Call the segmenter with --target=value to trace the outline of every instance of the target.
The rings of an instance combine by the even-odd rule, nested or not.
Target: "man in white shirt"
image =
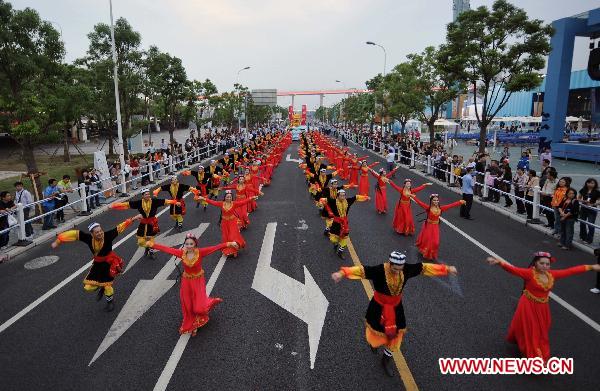
[[[394,149],[390,147],[386,156],[386,159],[388,167],[388,172],[392,172],[393,168],[394,170],[395,162],[395,153]],[[395,172],[393,175],[392,173],[392,178],[396,177],[395,176]]]
[[[540,163],[543,163],[546,158],[549,162],[550,167],[552,164],[552,157],[550,149],[548,147],[544,147],[544,149],[542,153],[541,153],[539,157],[540,159]]]
[[[19,181],[14,183],[15,191],[15,204],[21,203],[24,207],[23,211],[24,213],[24,220],[27,221],[31,210],[31,207],[26,206],[34,202],[33,198],[30,192],[25,189],[22,182]],[[25,223],[25,229],[26,239],[30,239],[33,235],[33,229],[31,223]]]

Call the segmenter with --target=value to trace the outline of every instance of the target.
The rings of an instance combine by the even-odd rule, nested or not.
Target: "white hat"
[[[150,192],[150,189],[148,188],[144,188],[141,190],[141,194],[143,194],[147,192]]]
[[[389,260],[392,264],[399,265],[404,265],[406,261],[406,255],[397,251],[392,251],[389,256]]]
[[[99,227],[100,227],[100,224],[96,222],[94,222],[88,225],[88,231],[90,231],[91,232],[94,228]]]

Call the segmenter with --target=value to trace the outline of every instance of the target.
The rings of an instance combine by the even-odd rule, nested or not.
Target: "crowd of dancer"
[[[153,190],[143,188],[141,200],[111,204],[113,210],[134,209],[139,213],[106,232],[98,223],[92,223],[86,232],[71,230],[59,234],[52,247],[78,240],[86,244],[94,256],[93,264],[83,282],[85,291],[96,292],[98,300],[106,297],[106,311],[114,310],[114,281],[124,267],[124,261],[113,251],[113,240],[134,222],[138,221],[137,244],[146,249],[146,256],[155,257],[154,251],[162,251],[180,259],[183,266],[180,300],[183,317],[179,332],[195,334],[209,319],[209,312],[223,299],[207,296],[202,262],[203,258],[220,250],[225,258],[235,258],[247,244],[241,233],[250,226],[250,214],[256,210],[263,187],[270,185],[273,173],[291,142],[291,133],[274,131],[256,138],[239,150],[228,150],[220,160],[211,160],[209,165],[183,172],[184,177],[192,176],[196,183],[192,185],[180,183],[174,175],[169,183]],[[332,244],[336,255],[343,260],[349,244],[350,226],[348,216],[355,202],[370,202],[371,182],[374,178],[375,209],[380,215],[388,212],[387,185],[398,192],[400,196],[395,206],[391,229],[399,235],[412,236],[416,231],[412,208],[413,202],[423,210],[426,216],[415,243],[425,262],[408,263],[406,255],[398,251],[391,252],[387,262],[373,266],[343,266],[330,277],[336,282],[346,279],[370,279],[375,291],[366,313],[366,340],[374,353],[383,348],[381,363],[386,374],[394,377],[393,353],[399,350],[406,331],[406,321],[402,301],[407,280],[420,275],[434,277],[458,274],[456,267],[437,262],[440,240],[439,220],[443,213],[466,202],[462,200],[442,205],[438,194],[431,194],[427,203],[416,196],[431,183],[414,186],[408,178],[401,186],[393,182],[398,166],[374,169],[378,162],[369,162],[320,132],[308,131],[302,135],[298,151],[309,194],[324,223],[323,233]],[[546,361],[550,358],[549,338],[550,316],[548,297],[557,279],[589,271],[600,272],[600,265],[583,265],[561,270],[549,270],[554,258],[547,252],[536,252],[529,268],[518,268],[503,260],[488,258],[488,263],[500,265],[506,271],[523,279],[525,286],[506,339],[517,344],[524,357],[540,357]],[[187,192],[193,193],[197,208],[210,206],[220,209],[221,243],[201,248],[197,237],[188,233],[182,248],[172,248],[156,242],[155,237],[160,232],[157,216],[158,209],[168,204],[176,229],[182,230],[186,208],[184,199]],[[168,193],[169,199],[155,198],[162,192]],[[220,200],[221,191],[226,192]]]
[[[148,188],[142,189],[142,196],[140,200],[112,203],[111,210],[135,210],[139,213],[112,229],[104,231],[100,224],[95,222],[88,226],[89,233],[74,229],[60,233],[52,244],[53,249],[66,242],[80,241],[86,244],[93,255],[93,263],[83,282],[85,291],[97,293],[97,300],[106,299],[105,311],[114,310],[114,281],[124,268],[124,261],[113,249],[113,240],[135,221],[140,222],[136,232],[138,246],[145,248],[145,256],[155,258],[155,251],[162,251],[181,259],[183,268],[180,298],[183,320],[178,332],[195,335],[198,329],[208,322],[210,310],[223,300],[207,297],[202,259],[212,253],[221,250],[224,256],[235,258],[246,245],[240,230],[248,228],[250,221],[248,215],[257,209],[257,199],[262,193],[261,188],[270,184],[273,171],[278,165],[284,152],[291,142],[291,134],[274,130],[256,137],[242,148],[228,150],[220,160],[211,160],[207,166],[199,165],[197,169],[184,171],[184,177],[193,176],[196,183],[192,185],[180,183],[176,175],[171,176],[169,183],[152,190]],[[182,248],[172,248],[156,242],[155,237],[159,234],[158,211],[167,204],[176,229],[181,232],[186,212],[185,195],[193,192],[197,207],[211,205],[220,209],[221,243],[211,247],[199,247],[198,238],[191,234],[187,235]],[[170,195],[168,199],[156,198],[162,191]],[[225,191],[223,198],[219,200],[221,190]]]

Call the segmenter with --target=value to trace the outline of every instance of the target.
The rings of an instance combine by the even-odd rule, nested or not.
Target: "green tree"
[[[50,79],[47,84],[48,88],[44,92],[45,99],[48,103],[47,107],[52,123],[56,125],[57,129],[63,133],[64,155],[64,161],[69,163],[70,159],[69,151],[70,141],[70,129],[79,124],[81,117],[89,113],[93,105],[92,94],[92,90],[90,87],[90,75],[88,70],[74,65],[62,65],[60,73],[55,77]]]
[[[354,124],[361,125],[368,122],[372,122],[375,113],[374,109],[375,99],[376,99],[374,94],[356,94],[342,100],[341,105],[343,119],[347,122]]]
[[[115,49],[117,56],[117,73],[119,81],[119,90],[120,106],[122,114],[123,144],[126,159],[128,154],[126,140],[135,132],[131,127],[131,117],[141,105],[140,95],[144,92],[144,69],[143,54],[140,49],[141,39],[140,33],[135,31],[126,19],[120,17],[116,22],[114,27]],[[110,26],[104,23],[94,25],[93,31],[87,35],[90,42],[86,58],[76,61],[96,73],[98,91],[108,97],[112,91],[114,104],[114,89],[109,88],[112,82],[112,69],[113,65]],[[112,135],[112,122],[108,128]]]
[[[28,8],[21,10],[14,10],[9,2],[0,0],[0,102],[2,106],[0,110],[7,119],[3,122],[6,130],[20,144],[23,159],[29,173],[38,173],[38,168],[34,153],[34,148],[36,144],[46,141],[52,130],[52,123],[43,91],[48,91],[48,80],[60,74],[62,60],[65,54],[64,45],[58,33],[49,22],[43,21],[35,10]],[[38,190],[41,186],[38,178],[36,179]]]
[[[430,140],[434,140],[434,123],[438,119],[443,108],[446,104],[454,99],[462,89],[461,83],[457,73],[445,63],[445,52],[441,47],[439,50],[429,45],[421,54],[412,54],[407,56],[410,62],[410,65],[416,73],[416,91],[424,97],[424,103],[418,112],[420,118],[428,127],[430,134]]]
[[[390,73],[386,75],[383,85],[389,114],[393,119],[397,119],[401,125],[401,132],[404,133],[405,127],[408,120],[417,116],[419,112],[422,112],[425,106],[425,96],[419,87],[417,76],[418,71],[414,68],[412,63],[405,62],[397,65]]]
[[[525,11],[503,0],[495,0],[491,10],[484,6],[462,13],[455,23],[448,24],[447,33],[447,45],[444,51],[445,64],[473,87],[474,96],[483,98],[481,112],[475,104],[477,120],[480,128],[480,152],[484,151],[488,126],[497,114],[506,104],[514,92],[533,89],[541,83],[542,79],[538,72],[545,66],[545,58],[551,50],[549,40],[553,33],[553,28],[537,19],[529,19]]]

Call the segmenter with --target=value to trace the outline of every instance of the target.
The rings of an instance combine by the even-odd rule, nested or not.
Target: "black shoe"
[[[156,251],[149,251],[149,255],[151,259],[156,259]]]
[[[345,260],[345,255],[343,250],[340,250],[338,247],[337,254],[337,255],[340,259]]]
[[[197,203],[196,206],[196,208],[199,208],[200,204],[201,203]]]
[[[113,297],[111,300],[107,301],[105,309],[106,312],[111,312],[113,311],[115,306]]]
[[[100,301],[102,298],[104,294],[104,289],[105,291],[104,287],[100,287],[98,290],[97,297],[96,296],[96,301]]]
[[[206,204],[203,208],[203,211],[206,212],[207,208]]]
[[[394,371],[392,361],[392,357],[384,354],[382,358],[381,363],[383,367],[386,374],[390,377],[394,377]]]
[[[325,237],[329,237],[329,235],[330,231],[327,229],[325,229],[323,233]]]
[[[373,354],[377,354],[378,349],[369,345],[369,347],[371,351]]]
[[[144,257],[148,257],[150,252],[150,249],[148,248],[146,248],[144,252]]]

